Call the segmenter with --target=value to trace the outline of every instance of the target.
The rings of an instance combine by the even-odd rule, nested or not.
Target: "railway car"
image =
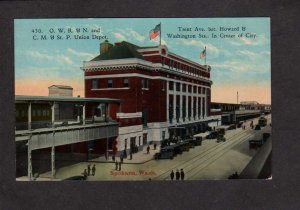
[[[267,119],[264,117],[260,117],[258,121],[258,124],[262,127],[266,126],[267,124]]]

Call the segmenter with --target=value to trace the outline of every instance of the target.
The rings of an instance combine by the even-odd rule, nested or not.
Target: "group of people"
[[[150,145],[148,145],[146,149],[147,150],[147,154],[150,154]],[[153,149],[156,150],[157,146],[157,144],[155,142],[153,145]]]
[[[92,167],[92,169],[90,164],[89,163],[86,170],[85,168],[83,174],[83,175],[86,179],[88,175],[89,176],[95,176],[96,168],[95,163]]]
[[[174,173],[173,169],[170,174],[171,181],[172,179],[173,181],[175,177],[176,180],[184,180],[185,176],[185,174],[182,168],[180,171],[179,173],[179,171],[177,168],[176,173]]]

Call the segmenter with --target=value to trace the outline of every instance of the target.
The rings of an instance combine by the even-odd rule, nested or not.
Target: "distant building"
[[[262,114],[269,114],[271,111],[271,105],[261,104],[255,101],[251,101],[247,102],[242,102],[239,104],[233,103],[229,103],[211,102],[211,110],[220,110],[220,111],[222,115],[222,119],[221,121],[223,125],[238,123],[238,122],[252,119],[256,117],[258,117]]]
[[[73,88],[71,86],[59,85],[53,85],[49,87],[48,88],[49,92],[49,96],[57,96],[72,97],[73,95]]]
[[[256,110],[267,111],[271,111],[271,105],[269,104],[261,104],[255,101],[244,101],[240,103],[242,104],[241,105],[247,109]]]
[[[241,102],[240,103],[240,104],[245,105],[256,105],[260,104],[256,101],[243,101]]]

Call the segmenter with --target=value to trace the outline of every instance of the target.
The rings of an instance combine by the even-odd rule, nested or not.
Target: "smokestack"
[[[114,46],[110,43],[108,42],[110,41],[106,40],[100,44],[100,54],[102,54],[106,52]]]

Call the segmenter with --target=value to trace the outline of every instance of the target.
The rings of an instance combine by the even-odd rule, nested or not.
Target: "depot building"
[[[92,98],[113,98],[120,99],[120,107],[114,110],[110,110],[111,118],[119,122],[118,151],[129,150],[132,146],[136,146],[140,149],[145,145],[154,142],[160,142],[168,138],[179,136],[183,139],[194,134],[207,130],[208,126],[212,126],[220,121],[221,115],[211,112],[211,88],[212,82],[210,78],[211,67],[207,65],[201,65],[186,58],[182,55],[178,55],[169,51],[166,45],[146,47],[141,47],[125,41],[113,44],[109,43],[107,40],[100,44],[100,54],[89,61],[84,61],[81,68],[84,72],[85,86],[85,97]]]

